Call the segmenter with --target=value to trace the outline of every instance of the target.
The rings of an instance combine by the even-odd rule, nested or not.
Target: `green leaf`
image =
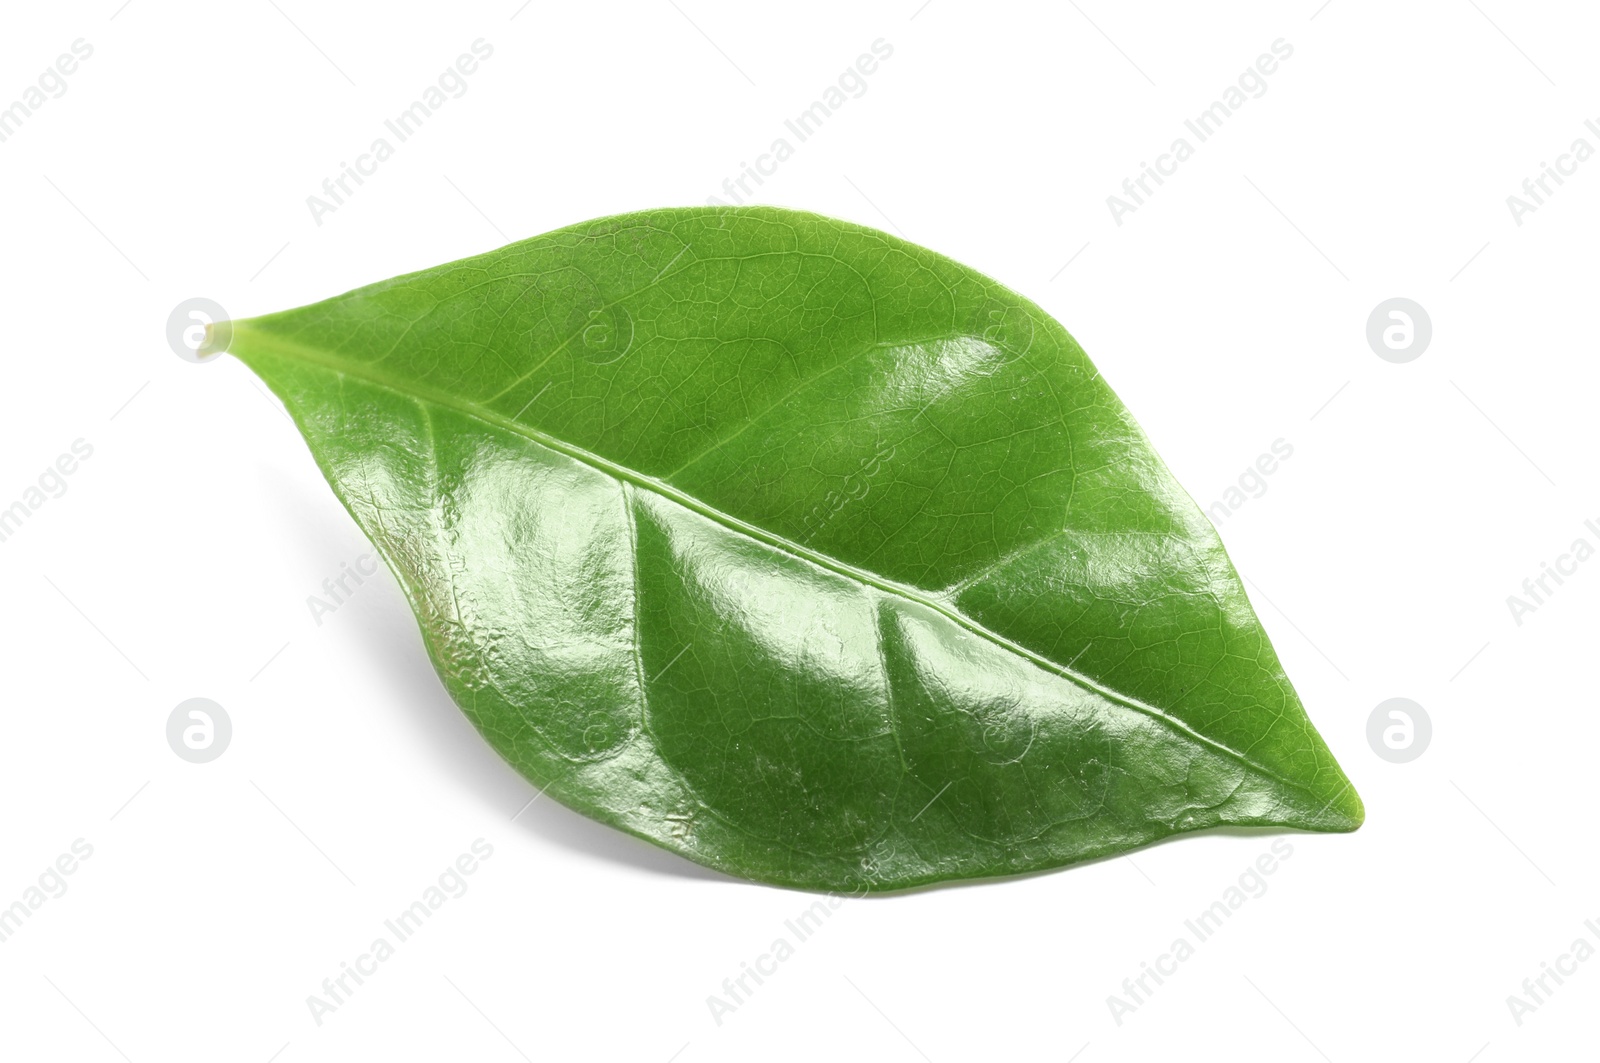
[[[531,782],[583,813],[733,875],[805,888],[875,890],[1057,867],[1223,823],[1347,831],[1362,823],[1362,804],[1302,709],[1216,535],[1074,340],[1040,308],[973,270],[881,232],[787,209],[750,207],[669,209],[601,219],[283,313],[233,323],[230,347],[284,400],[332,487],[404,585],[444,686],[488,741]]]

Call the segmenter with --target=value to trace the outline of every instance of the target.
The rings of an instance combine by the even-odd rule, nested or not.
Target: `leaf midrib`
[[[1015,642],[967,616],[943,596],[881,576],[805,546],[722,511],[667,483],[462,398],[414,383],[399,381],[370,364],[346,362],[323,350],[252,328],[247,322],[233,322],[230,352],[247,361],[237,350],[242,338],[266,353],[309,363],[340,375],[352,377],[411,400],[432,403],[525,438],[578,461],[617,480],[659,495],[728,529],[883,593],[934,611],[969,632],[1107,700],[1150,717],[1187,738],[1223,754],[1282,785],[1317,799],[1319,795],[1309,788],[1274,771],[1243,753],[1198,731],[1158,707],[1114,689]]]

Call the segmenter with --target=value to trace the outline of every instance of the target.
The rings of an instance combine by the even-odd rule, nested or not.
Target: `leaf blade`
[[[802,886],[884,888],[1068,863],[1214,823],[1275,823],[1325,830],[1358,826],[1361,805],[1295,699],[1218,540],[1070,337],[1035,306],[958,265],[882,234],[788,211],[690,209],[603,220],[234,328],[233,348],[286,400],[335,489],[405,582],[447,688],[493,744],[530,778],[589,814],[724,870]],[[615,277],[597,276],[639,228],[673,236]],[[530,499],[556,499],[586,519],[593,541],[574,544],[572,528],[539,518]],[[1113,812],[1078,824],[1065,802],[1074,789],[1117,796]],[[621,528],[630,540],[632,615],[604,611],[625,595],[606,559],[622,553]],[[699,619],[647,654],[645,636],[673,630],[672,616],[644,611],[644,601],[687,607]],[[732,232],[745,255],[699,258],[687,251]],[[582,711],[541,703],[529,676],[551,679]],[[574,733],[610,752],[615,771],[590,770]],[[773,249],[774,217],[814,245]],[[850,735],[871,753],[841,752],[807,729]],[[626,629],[633,644],[631,695],[614,641]],[[507,595],[494,582],[513,570],[537,593]],[[972,689],[938,693],[953,677],[922,665],[939,659]],[[569,565],[526,568],[527,555],[555,550]],[[1041,826],[1033,812],[1055,806],[1074,828]],[[850,259],[841,288],[816,262]],[[756,364],[772,376],[725,400]],[[897,283],[898,298],[860,296],[885,278]],[[787,724],[738,716],[750,700]],[[743,748],[742,758],[710,757],[712,740]],[[489,572],[462,599],[459,571]],[[524,336],[535,349],[524,363],[506,354]],[[641,284],[650,266],[679,244],[667,268]],[[923,716],[891,708],[896,688]],[[1253,672],[1230,660],[1241,648],[1255,654]],[[626,403],[657,398],[642,422]],[[591,574],[593,586],[562,583],[572,570]],[[677,301],[689,308],[674,319],[654,312]],[[657,545],[641,565],[641,530]],[[968,843],[984,823],[997,840]],[[1079,402],[1068,424],[1061,391]],[[1023,478],[996,493],[993,476]],[[744,260],[774,263],[749,277]]]

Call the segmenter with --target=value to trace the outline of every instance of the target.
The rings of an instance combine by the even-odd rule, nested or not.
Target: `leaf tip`
[[[1351,783],[1346,779],[1341,788],[1315,817],[1316,823],[1314,829],[1332,832],[1353,832],[1361,827],[1365,820],[1365,804]]]
[[[195,352],[198,357],[205,359],[228,352],[233,338],[233,323],[230,319],[207,323],[204,327],[204,336],[200,345]]]

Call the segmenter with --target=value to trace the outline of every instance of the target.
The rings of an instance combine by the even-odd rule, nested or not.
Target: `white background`
[[[1589,562],[1518,626],[1505,601],[1600,517],[1593,480],[1598,159],[1585,165],[1518,226],[1505,200],[1600,118],[1592,7],[1486,1],[1191,4],[820,3],[426,4],[97,2],[13,5],[0,35],[0,106],[83,37],[94,54],[0,149],[0,291],[4,309],[0,508],[17,501],[78,438],[94,452],[0,549],[4,732],[0,745],[0,906],[18,899],[77,838],[94,852],[0,949],[0,1054],[9,1059],[133,1060],[558,1059],[1029,1059],[1537,1060],[1591,1056],[1600,962],[1588,961],[1518,1026],[1505,1000],[1600,918],[1592,776],[1598,739],[1592,669],[1600,562]],[[182,362],[163,336],[174,305],[204,295],[240,317],[285,308],[600,215],[706,201],[880,37],[894,53],[754,197],[890,229],[975,267],[1035,300],[1071,328],[1203,506],[1282,437],[1294,453],[1220,529],[1312,717],[1367,802],[1368,824],[1354,835],[1202,834],[1064,872],[847,903],[719,1027],[705,998],[763,952],[812,897],[722,878],[542,800],[481,741],[437,683],[399,590],[385,572],[317,625],[306,598],[367,550],[280,408],[237,361]],[[307,199],[480,36],[495,54],[345,205],[315,224]],[[479,837],[494,853],[412,940],[319,1026],[305,1003]],[[1140,208],[1115,224],[1105,202],[1280,37],[1294,56]],[[1280,837],[1294,850],[1254,898],[1119,1026],[1106,1003]],[[224,705],[235,732],[220,760],[194,766],[167,747],[168,713],[196,695]],[[1415,362],[1381,361],[1364,339],[1371,309],[1397,295],[1425,306],[1435,335]],[[1435,736],[1415,762],[1386,763],[1365,738],[1373,707],[1401,695],[1426,707]]]

